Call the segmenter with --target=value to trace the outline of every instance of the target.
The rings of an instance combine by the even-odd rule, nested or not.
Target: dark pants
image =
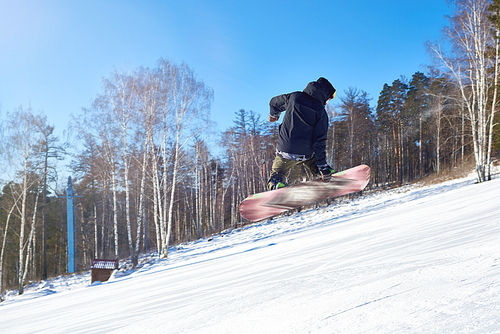
[[[271,175],[268,181],[267,186],[267,190],[271,190],[274,184],[272,180],[278,178],[284,181],[286,180],[286,176],[292,167],[302,164],[305,165],[313,174],[315,176],[319,174],[319,170],[317,166],[315,157],[308,160],[302,161],[298,161],[285,159],[277,155],[274,160],[271,171]]]

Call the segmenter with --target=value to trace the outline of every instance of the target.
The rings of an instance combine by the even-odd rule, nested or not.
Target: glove
[[[269,117],[269,121],[272,123],[277,121],[279,118],[280,117],[275,117],[270,115]]]
[[[324,165],[320,167],[318,166],[322,180],[325,182],[329,182],[330,181],[332,176],[335,172],[329,165]]]

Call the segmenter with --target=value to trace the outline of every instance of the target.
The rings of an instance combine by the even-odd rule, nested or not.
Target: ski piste
[[[298,207],[326,199],[336,197],[363,190],[370,180],[370,167],[366,165],[360,165],[355,167],[333,174],[330,182],[324,182],[320,179],[305,182],[279,189],[253,194],[242,201],[239,207],[240,213],[242,217],[253,222],[268,218]]]

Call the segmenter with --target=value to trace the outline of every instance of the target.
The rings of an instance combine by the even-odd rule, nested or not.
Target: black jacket
[[[316,81],[310,82],[302,92],[296,92],[280,95],[272,98],[270,102],[270,115],[274,117],[279,117],[284,110],[285,114],[282,123],[279,127],[279,135],[277,143],[277,151],[284,152],[295,155],[304,155],[307,160],[316,155],[316,162],[318,166],[326,165],[326,155],[325,151],[328,127],[328,117],[325,108],[325,103],[335,93],[335,89],[325,78],[321,78]]]

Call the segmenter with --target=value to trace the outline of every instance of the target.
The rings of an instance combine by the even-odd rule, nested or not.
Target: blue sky
[[[425,72],[425,65],[431,64],[423,43],[438,39],[449,10],[445,0],[402,1],[398,0],[358,1],[339,0],[279,1],[246,1],[142,0],[138,1],[90,0],[0,0],[0,109],[2,116],[23,104],[44,112],[60,137],[70,121],[70,114],[79,115],[99,93],[102,80],[115,69],[134,69],[140,66],[154,67],[159,58],[166,58],[179,64],[185,61],[204,83],[214,90],[212,117],[221,132],[233,125],[235,114],[239,109],[253,110],[266,120],[269,111],[268,102],[273,96],[303,89],[308,82],[323,76],[329,79],[337,89],[339,97],[351,86],[368,93],[374,106],[383,87],[403,75],[409,78],[417,71]]]

